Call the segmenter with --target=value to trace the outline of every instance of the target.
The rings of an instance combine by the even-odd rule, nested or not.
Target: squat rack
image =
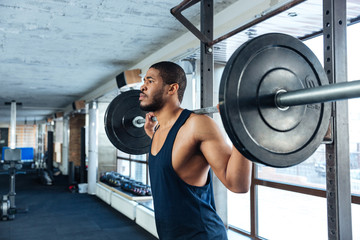
[[[343,239],[352,239],[351,208],[350,169],[349,144],[348,113],[348,105],[347,101],[338,101],[332,103],[332,115],[330,124],[330,128],[332,133],[332,142],[326,145],[326,187],[328,230],[328,238],[332,240]],[[304,1],[305,0],[295,0],[267,13],[263,13],[252,21],[214,40],[213,37],[213,25],[214,19],[213,0],[185,0],[171,9],[171,13],[190,31],[201,41],[200,45],[201,99],[201,108],[207,107],[213,105],[213,95],[203,93],[213,92],[213,76],[214,72],[213,45],[263,21]],[[346,12],[346,1],[330,0],[323,0],[323,24],[324,46],[324,68],[326,72],[330,83],[338,83],[347,81],[347,64],[346,29],[347,25]],[[189,21],[181,14],[182,11],[192,6],[200,1],[200,8],[201,18],[200,31]],[[258,209],[256,201],[253,201],[257,194],[257,189],[253,181],[252,186],[251,203],[256,202],[251,207],[251,214],[257,216]],[[241,232],[253,238],[259,239],[257,217],[251,221],[251,231],[250,235],[244,232]],[[256,171],[253,170],[253,180],[257,180],[255,175]],[[317,193],[313,195],[321,195],[321,193]]]

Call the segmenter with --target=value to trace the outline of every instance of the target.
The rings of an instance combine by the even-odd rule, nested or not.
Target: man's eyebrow
[[[153,79],[153,80],[155,79],[151,76],[148,76],[144,77],[144,81],[146,79]]]

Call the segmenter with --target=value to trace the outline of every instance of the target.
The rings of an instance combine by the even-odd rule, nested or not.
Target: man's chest
[[[157,131],[152,140],[151,153],[156,156],[161,150],[165,144],[172,145],[166,147],[171,147],[172,151],[173,160],[179,161],[183,158],[188,156],[192,152],[195,150],[196,146],[192,133],[188,131],[186,127],[182,126],[177,133],[173,133],[169,134],[170,129],[166,130],[167,129]]]

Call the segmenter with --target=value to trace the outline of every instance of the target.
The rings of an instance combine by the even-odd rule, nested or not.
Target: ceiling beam
[[[280,0],[276,1],[270,0],[254,0],[252,1],[238,1],[223,10],[214,16],[214,30],[215,36],[220,36],[225,34],[238,27],[251,21],[260,15],[263,14],[273,9],[284,5],[293,1],[287,0]],[[197,50],[200,45],[200,41],[190,32],[187,33],[150,55],[130,68],[129,69],[141,68],[143,75],[153,63],[166,60],[170,60],[178,58],[180,56],[188,55]],[[116,80],[113,78],[100,87],[92,91],[80,99],[78,100],[85,100],[86,102],[90,102],[112,91],[117,88]],[[65,110],[66,113],[73,111],[72,106],[68,106]]]

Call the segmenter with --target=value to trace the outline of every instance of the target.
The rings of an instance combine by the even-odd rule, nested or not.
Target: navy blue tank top
[[[227,234],[223,222],[217,214],[215,208],[211,175],[209,170],[208,179],[206,185],[201,187],[193,186],[186,183],[179,177],[173,168],[172,163],[172,151],[174,142],[179,129],[183,125],[190,115],[191,111],[184,109],[169,132],[164,144],[156,156],[152,155],[150,145],[149,164],[150,180],[151,184],[155,213],[155,217],[158,235],[161,240],[191,239],[192,240],[220,240],[227,239]]]

